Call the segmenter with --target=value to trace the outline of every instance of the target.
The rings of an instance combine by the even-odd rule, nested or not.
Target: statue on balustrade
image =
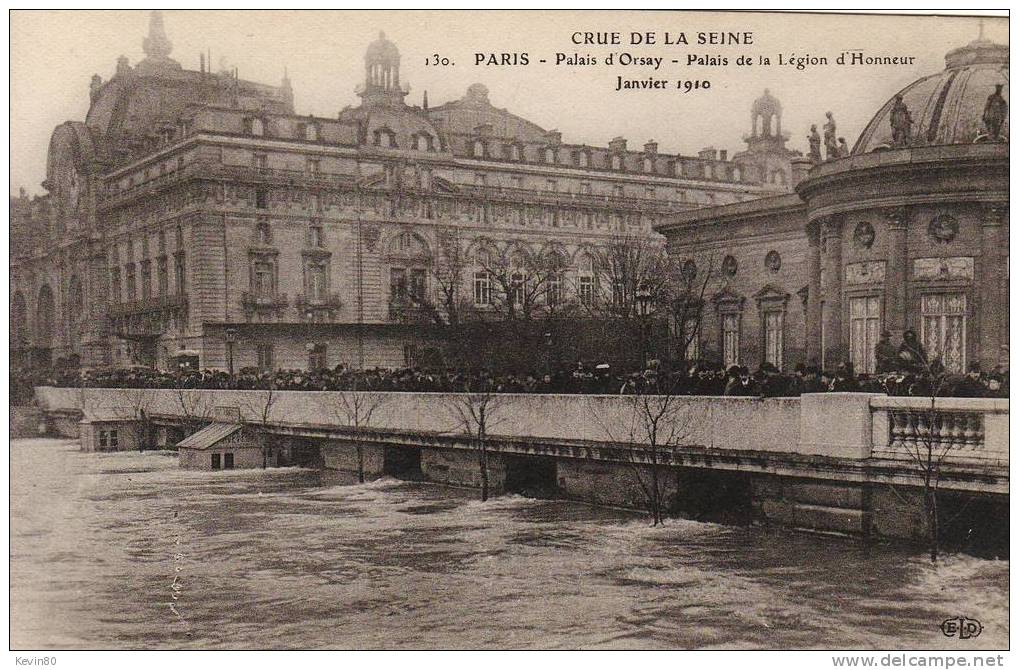
[[[824,142],[826,150],[826,160],[833,160],[839,157],[839,152],[836,137],[836,133],[837,127],[831,111],[825,113],[827,121],[824,125]]]
[[[810,133],[808,136],[809,148],[809,158],[814,165],[820,164],[822,161],[821,150],[821,138],[817,130],[816,124],[811,124]]]

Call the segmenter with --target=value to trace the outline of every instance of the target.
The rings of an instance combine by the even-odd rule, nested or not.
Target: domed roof
[[[1007,103],[1009,79],[1008,47],[981,38],[963,47],[953,50],[946,55],[946,69],[939,73],[919,79],[903,89],[880,109],[861,134],[851,154],[855,155],[893,148],[892,110],[900,96],[912,119],[910,146],[965,144],[985,140],[987,134],[983,119],[985,105],[998,86],[1002,87],[1000,94]],[[1003,138],[1008,136],[1008,119],[1006,114],[998,135]]]
[[[370,44],[367,49],[365,57],[366,61],[392,60],[399,61],[400,55],[398,50],[395,44],[387,39],[384,32],[380,31],[378,39]]]

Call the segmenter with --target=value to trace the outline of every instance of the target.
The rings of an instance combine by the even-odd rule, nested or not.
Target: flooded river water
[[[12,648],[425,648],[1004,648],[1008,642],[1008,563],[952,554],[936,565],[898,550],[759,527],[728,527],[677,520],[652,529],[641,515],[567,502],[505,496],[481,504],[475,491],[387,479],[363,485],[341,483],[326,473],[303,469],[215,472],[180,471],[173,452],[85,454],[70,440],[13,440],[11,459],[11,639]],[[961,615],[979,619],[985,629],[979,638],[963,641],[941,635],[942,620]]]

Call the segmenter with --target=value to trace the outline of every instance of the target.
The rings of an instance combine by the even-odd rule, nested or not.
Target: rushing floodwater
[[[180,471],[171,452],[82,454],[70,440],[14,440],[11,457],[11,646],[17,648],[808,648],[1007,647],[1008,562],[949,555],[937,566],[886,547],[864,551],[853,543],[762,528],[735,528],[678,520],[655,530],[641,516],[561,501],[542,501],[510,496],[479,503],[476,492],[388,479],[364,485],[343,485],[316,471],[293,469],[207,473]],[[944,618],[961,615],[979,619],[985,628],[979,639],[964,641],[945,638],[937,628]]]

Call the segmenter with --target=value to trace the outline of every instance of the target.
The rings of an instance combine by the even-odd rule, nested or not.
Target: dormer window
[[[554,164],[556,161],[556,153],[554,149],[550,148],[546,148],[544,154],[544,159],[546,163],[550,164]]]
[[[264,123],[260,118],[250,117],[244,120],[245,133],[255,136],[263,136],[265,133],[265,128]]]
[[[580,151],[578,155],[578,162],[579,166],[585,168],[589,167],[590,163],[590,154],[586,151]]]
[[[622,156],[615,154],[611,156],[611,168],[614,170],[622,170],[623,166]]]
[[[652,158],[646,157],[643,159],[643,163],[642,167],[644,172],[652,172],[654,167]]]
[[[472,156],[478,158],[484,157],[485,153],[485,146],[483,142],[479,140],[473,141],[472,150]]]
[[[415,146],[415,150],[422,151],[434,151],[434,141],[432,136],[426,133],[422,132],[415,135],[414,140]]]
[[[397,145],[395,132],[388,128],[382,128],[374,131],[373,136],[374,145],[386,148],[397,148]]]
[[[319,141],[319,129],[317,123],[299,123],[297,126],[297,133],[299,138],[308,141]]]

